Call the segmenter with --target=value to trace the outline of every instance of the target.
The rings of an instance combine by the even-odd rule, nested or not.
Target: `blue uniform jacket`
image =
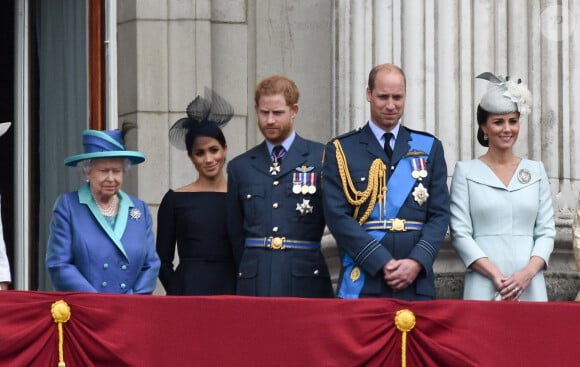
[[[55,203],[50,229],[46,259],[47,268],[56,291],[75,291],[136,294],[150,294],[155,290],[160,263],[155,247],[151,216],[147,206],[143,201],[119,191],[120,202],[114,229],[109,225],[101,214],[91,194],[88,183],[75,192],[71,192],[60,196]]]
[[[275,250],[264,248],[245,248],[245,238],[284,237],[291,240],[320,242],[325,225],[320,188],[320,176],[324,146],[322,144],[304,139],[296,135],[294,142],[282,160],[280,172],[276,175],[269,173],[273,162],[265,141],[232,160],[228,166],[227,223],[239,267],[237,293],[244,295],[270,296],[332,297],[333,293],[327,266],[320,250],[289,249]],[[293,193],[293,176],[303,165],[316,175],[316,192],[312,194]],[[297,208],[305,203],[312,208],[311,213],[302,214]]]
[[[427,163],[428,175],[421,181],[429,194],[428,200],[423,205],[419,205],[410,193],[398,213],[397,218],[425,223],[421,231],[411,230],[403,232],[387,232],[381,241],[371,244],[373,239],[358,223],[353,217],[354,209],[346,200],[337,164],[335,147],[331,141],[326,147],[323,171],[323,186],[325,215],[328,227],[335,238],[342,254],[346,251],[352,259],[358,259],[357,264],[365,272],[366,280],[360,296],[365,297],[384,296],[412,300],[433,298],[435,294],[433,263],[443,241],[449,224],[449,194],[447,184],[447,169],[441,142],[435,138]],[[401,159],[409,150],[410,130],[401,125],[396,141],[391,163],[367,124],[362,128],[339,137],[353,182],[360,192],[367,187],[369,168],[374,159],[379,158],[386,162],[388,176],[393,171]],[[410,258],[419,262],[423,269],[414,283],[405,290],[395,293],[385,283],[382,267],[393,258],[397,259]],[[339,284],[344,274],[344,269],[341,269]],[[415,187],[421,182],[417,181]]]

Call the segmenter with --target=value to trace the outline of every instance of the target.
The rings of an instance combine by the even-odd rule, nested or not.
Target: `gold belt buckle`
[[[391,220],[392,228],[391,230],[394,231],[406,231],[405,222],[407,222],[403,219],[395,218]]]
[[[270,241],[271,245],[270,248],[276,250],[280,250],[284,249],[284,243],[285,237],[270,237]]]

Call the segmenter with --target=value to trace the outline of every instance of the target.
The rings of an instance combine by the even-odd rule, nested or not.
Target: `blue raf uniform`
[[[155,289],[160,262],[155,249],[152,227],[152,221],[148,208],[143,201],[119,191],[119,208],[114,227],[111,227],[99,210],[91,194],[89,185],[85,184],[78,191],[65,194],[58,198],[54,207],[46,259],[47,268],[56,291],[75,291],[132,294],[151,294]]]
[[[339,282],[338,296],[342,298],[375,297],[390,297],[409,300],[423,300],[435,298],[433,263],[447,232],[449,220],[449,194],[447,184],[447,170],[441,141],[426,133],[414,131],[400,125],[391,161],[367,123],[364,127],[341,136],[330,142],[326,148],[323,172],[324,206],[327,225],[335,238],[341,252],[342,264]],[[395,292],[384,281],[383,267],[390,259],[415,259],[423,268],[414,282],[404,290]],[[353,194],[348,200],[344,190]],[[377,191],[370,190],[374,184]]]
[[[232,160],[228,165],[228,178],[227,223],[239,265],[237,293],[242,295],[263,296],[331,297],[333,293],[328,269],[320,249],[320,242],[325,226],[320,179],[324,146],[319,143],[306,140],[294,133],[294,140],[278,166],[273,163],[266,141]]]

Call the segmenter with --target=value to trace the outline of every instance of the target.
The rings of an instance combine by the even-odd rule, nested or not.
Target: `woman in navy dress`
[[[158,214],[157,248],[162,264],[159,277],[168,295],[210,295],[235,293],[236,273],[234,258],[226,230],[225,213],[225,203],[227,183],[223,170],[225,164],[227,149],[226,140],[220,127],[229,121],[234,113],[232,107],[216,93],[206,90],[206,99],[199,96],[187,107],[187,117],[179,120],[170,129],[169,136],[170,142],[178,148],[186,151],[198,174],[197,179],[191,183],[175,190],[169,190],[162,200]],[[175,250],[177,245],[179,265],[174,267]]]

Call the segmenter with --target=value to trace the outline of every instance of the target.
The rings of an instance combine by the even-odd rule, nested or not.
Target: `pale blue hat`
[[[522,114],[527,114],[531,112],[532,96],[526,85],[520,79],[505,77],[501,75],[495,75],[489,71],[476,76],[476,78],[487,80],[490,84],[488,89],[481,99],[479,105],[486,111],[493,114],[505,114],[513,112],[518,112]]]

